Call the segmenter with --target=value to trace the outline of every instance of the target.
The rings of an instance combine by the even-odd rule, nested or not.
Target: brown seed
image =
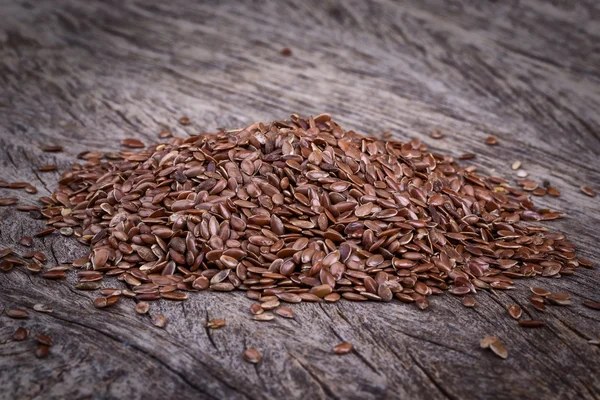
[[[17,328],[13,335],[13,339],[16,341],[23,341],[28,337],[28,333],[27,329],[23,327],[18,327],[20,328]]]
[[[166,327],[167,321],[166,317],[162,314],[155,314],[151,315],[151,323],[157,327],[162,328]]]
[[[149,303],[144,301],[141,301],[137,303],[135,307],[136,312],[140,314],[147,314],[150,308],[150,304]]]
[[[121,143],[122,146],[133,148],[143,148],[145,147],[144,143],[136,139],[131,138],[127,138],[122,140]]]
[[[161,131],[158,135],[159,138],[169,138],[173,136],[171,131],[167,130],[163,131]]]
[[[519,320],[519,325],[521,325],[523,327],[535,328],[536,327],[541,327],[545,325],[543,321],[535,320]]]
[[[26,310],[18,308],[7,308],[5,312],[8,317],[16,319],[24,319],[29,318],[29,314]]]
[[[593,197],[597,196],[596,195],[595,191],[590,187],[588,186],[581,186],[580,189],[582,192],[588,196]]]
[[[337,302],[339,299],[340,301],[341,295],[338,293],[331,293],[327,295],[323,298],[323,299],[328,302]]]
[[[437,130],[433,130],[431,134],[431,137],[435,139],[441,139],[444,135],[441,131]]]
[[[497,143],[497,138],[493,136],[490,136],[486,138],[485,143],[488,145],[496,145]]]
[[[52,344],[52,340],[48,335],[40,334],[35,337],[35,340],[39,343],[47,346],[51,346]]]
[[[250,306],[250,310],[253,315],[258,315],[264,313],[265,310],[264,310],[260,304],[256,303],[255,303]]]
[[[59,152],[63,150],[64,149],[60,146],[52,145],[48,145],[46,146],[42,146],[41,149],[42,151],[47,152]]]
[[[46,345],[42,344],[39,344],[36,349],[35,354],[37,358],[44,358],[48,356],[50,347]]]
[[[559,197],[560,195],[560,191],[557,189],[553,187],[549,186],[548,188],[547,186],[547,194],[554,197]]]
[[[208,321],[205,326],[208,328],[213,329],[217,329],[225,326],[226,325],[226,321],[223,319],[215,319]]]
[[[292,53],[291,49],[287,48],[283,48],[280,52],[282,55],[287,56],[291,56],[292,54]]]
[[[477,156],[475,154],[471,153],[467,153],[463,154],[458,157],[460,161],[461,160],[468,160],[473,159]]]
[[[585,301],[584,300],[583,305],[589,308],[595,309],[596,310],[600,310],[600,302],[590,301]]]
[[[54,227],[49,227],[51,228],[44,229],[40,231],[39,231],[32,236],[36,237],[43,237],[48,235],[52,233],[56,230]]]
[[[287,318],[294,318],[294,316],[295,316],[293,311],[290,307],[284,306],[282,306],[273,311],[275,312],[274,313],[282,317]]]
[[[341,355],[350,353],[353,349],[353,345],[347,342],[343,342],[334,346],[333,349],[335,353]]]
[[[521,317],[522,313],[522,309],[517,305],[513,305],[515,304],[508,306],[508,312],[511,317],[516,320],[517,320]]]
[[[426,297],[424,297],[417,299],[415,302],[416,306],[421,310],[424,310],[428,308],[429,307],[429,303]]]
[[[273,314],[265,312],[266,313],[258,314],[253,316],[252,319],[258,321],[271,321],[275,318]]]
[[[33,243],[33,238],[30,236],[24,236],[20,239],[19,244],[26,247],[31,247]]]
[[[51,165],[47,165],[41,166],[37,169],[41,172],[46,172],[55,171],[57,168],[57,166],[53,164],[49,164]]]
[[[260,362],[262,357],[260,352],[257,349],[253,348],[247,348],[242,354],[242,356],[244,360],[250,363],[256,364]]]
[[[475,307],[476,303],[474,298],[471,296],[465,296],[462,301],[463,305],[470,308],[473,307]]]
[[[16,198],[0,198],[0,206],[8,206],[16,204],[18,201],[18,199]]]

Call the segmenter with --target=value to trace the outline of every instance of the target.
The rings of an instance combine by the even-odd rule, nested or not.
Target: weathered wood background
[[[1,0],[0,5],[0,179],[32,182],[44,196],[54,188],[58,173],[38,173],[35,167],[55,161],[63,169],[83,150],[118,151],[120,139],[133,136],[150,144],[165,127],[179,135],[239,127],[251,122],[285,118],[292,112],[308,115],[329,112],[346,127],[365,133],[393,132],[399,139],[420,138],[434,150],[455,155],[481,153],[472,163],[505,178],[513,176],[510,165],[518,159],[536,182],[548,181],[562,192],[561,198],[536,198],[537,205],[565,211],[568,217],[550,225],[569,234],[584,256],[600,264],[600,199],[587,197],[577,189],[582,183],[600,189],[600,4],[593,0],[570,2],[521,1],[449,2],[441,0],[396,2],[389,0],[261,2],[121,1],[49,1]],[[538,312],[527,306],[531,281],[518,282],[518,290],[493,295],[481,292],[474,309],[463,308],[459,299],[448,294],[435,297],[426,313],[406,304],[349,303],[298,305],[296,319],[261,323],[248,319],[249,300],[242,294],[198,293],[185,303],[163,302],[151,306],[167,315],[170,322],[162,331],[134,312],[132,300],[105,311],[94,310],[89,293],[76,291],[64,282],[47,281],[21,271],[0,275],[0,308],[47,303],[56,310],[51,314],[36,313],[23,323],[0,315],[0,399],[109,398],[218,398],[279,399],[302,398],[596,399],[600,398],[600,348],[587,342],[600,337],[600,313],[580,305],[586,299],[600,300],[600,272],[584,269],[565,279],[539,279],[535,285],[570,292],[576,304]],[[22,236],[37,231],[43,224],[4,206],[0,211],[0,248],[12,246]],[[53,235],[34,244],[57,264],[85,253],[74,241]],[[35,359],[33,341],[13,342],[11,333],[21,324],[34,332],[47,332],[55,341],[48,359]],[[506,304],[521,303],[528,315],[548,322],[543,329],[521,329],[505,314]],[[504,361],[477,347],[481,337],[492,334],[502,337],[511,355]],[[265,357],[257,367],[243,362],[241,352],[247,345],[259,348]],[[330,349],[343,339],[355,344],[355,353],[336,357]],[[18,196],[22,204],[35,203],[36,196],[0,188],[0,197]],[[207,318],[226,318],[228,327],[208,332],[203,326]],[[63,145],[66,152],[54,155],[38,150],[44,144]],[[194,121],[190,127],[179,127],[177,119],[186,114]],[[499,137],[499,146],[485,146],[484,140],[489,134]],[[436,128],[445,133],[445,139],[435,141],[428,136]],[[290,58],[279,54],[284,46],[293,50]]]

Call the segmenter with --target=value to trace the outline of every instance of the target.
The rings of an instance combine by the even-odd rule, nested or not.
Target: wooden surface
[[[329,112],[345,127],[369,134],[390,130],[400,139],[420,138],[434,150],[456,156],[468,152],[482,154],[470,163],[503,177],[514,176],[509,165],[518,159],[536,182],[548,181],[562,192],[561,198],[535,198],[537,205],[567,212],[567,218],[549,225],[569,235],[583,255],[599,265],[600,201],[577,190],[584,183],[600,191],[600,7],[597,1],[559,2],[528,1],[476,2],[476,8],[456,1],[340,1],[256,2],[116,1],[1,1],[0,11],[0,179],[32,182],[43,196],[54,188],[58,173],[36,173],[36,166],[56,161],[63,170],[81,150],[118,151],[120,138],[135,137],[150,144],[165,127],[179,135],[239,127],[251,122],[286,118],[292,112],[308,115]],[[162,331],[134,312],[132,300],[105,311],[94,310],[90,293],[77,291],[63,282],[47,281],[21,271],[0,275],[0,308],[45,303],[55,308],[52,314],[35,313],[23,323],[0,315],[0,399],[109,398],[356,399],[394,398],[505,399],[600,399],[600,348],[587,342],[600,337],[600,313],[580,305],[584,299],[600,300],[600,272],[586,269],[563,279],[536,279],[535,285],[570,292],[576,303],[569,307],[552,306],[543,314],[528,306],[528,288],[534,281],[518,281],[517,290],[495,294],[479,293],[475,309],[463,308],[458,298],[446,294],[431,298],[432,307],[424,313],[410,305],[369,303],[303,304],[296,307],[297,319],[262,323],[249,320],[249,300],[242,294],[198,293],[185,303],[163,302],[151,306],[169,316],[169,325]],[[23,235],[37,231],[43,224],[4,206],[0,210],[0,249],[9,246],[22,253],[25,249],[13,244]],[[55,235],[36,241],[34,247],[50,255],[50,266],[85,254],[85,249],[73,241]],[[33,341],[13,342],[11,333],[21,324],[34,332],[46,332],[55,340],[49,357],[41,361],[33,356]],[[518,327],[503,309],[512,302],[523,305],[527,315],[544,320],[548,327],[528,330]],[[504,361],[478,347],[479,340],[490,333],[502,337],[511,355]],[[247,345],[257,347],[265,358],[256,366],[243,362],[241,352]],[[344,339],[355,345],[355,354],[335,356],[330,348]],[[23,204],[35,203],[35,196],[0,188],[0,197],[17,196]],[[202,325],[210,318],[226,318],[228,327],[208,332]],[[66,146],[63,153],[52,155],[38,150],[43,143]],[[176,120],[185,114],[194,120],[190,127],[180,127]],[[445,139],[435,141],[428,136],[434,128],[445,132]],[[498,136],[498,147],[483,144],[488,135]],[[284,46],[293,50],[290,58],[279,54]]]

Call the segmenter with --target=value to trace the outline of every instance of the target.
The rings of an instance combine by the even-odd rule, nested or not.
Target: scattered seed
[[[23,341],[28,338],[28,333],[27,329],[23,327],[18,327],[20,328],[17,328],[13,335],[13,339],[16,341]]]
[[[162,328],[166,327],[167,321],[166,317],[162,314],[154,314],[151,317],[151,323],[157,327]]]
[[[64,149],[61,146],[51,145],[47,146],[42,146],[41,149],[42,151],[47,152],[60,152]]]
[[[40,334],[35,337],[35,340],[39,343],[47,346],[51,346],[52,345],[52,341],[50,337],[48,335]]]
[[[496,145],[497,143],[497,138],[493,136],[490,136],[486,138],[485,143],[488,145]]]
[[[50,306],[40,303],[38,303],[33,306],[33,308],[34,310],[40,312],[48,313],[52,313],[53,311],[53,310]]]
[[[262,357],[260,352],[257,349],[253,348],[247,348],[242,354],[242,356],[244,360],[250,363],[256,364],[259,363]]]
[[[20,239],[19,244],[25,247],[31,247],[33,243],[33,238],[30,236],[24,236]]]
[[[49,165],[40,166],[38,169],[40,172],[46,172],[55,171],[57,168],[57,166],[53,164]]]
[[[185,126],[186,125],[190,125],[191,123],[191,119],[186,116],[184,116],[180,118],[179,121],[180,124]]]
[[[36,237],[43,237],[48,235],[52,233],[56,230],[54,227],[49,227],[51,228],[42,229],[44,230],[39,231],[32,236]]]
[[[284,48],[280,51],[282,55],[287,56],[291,56],[292,54],[292,53],[291,49],[287,48]]]
[[[250,310],[253,315],[256,315],[264,313],[265,310],[262,308],[260,304],[255,303],[250,306]]]
[[[287,318],[294,318],[294,316],[295,316],[293,311],[290,307],[284,306],[278,308],[273,312],[276,314],[282,317]]]
[[[223,319],[214,319],[207,322],[206,325],[207,328],[216,329],[223,327],[226,325],[226,321]]]
[[[505,360],[508,356],[508,352],[504,345],[503,344],[499,338],[498,340],[494,341],[489,344],[489,348],[499,357]]]
[[[595,309],[596,310],[600,310],[600,302],[592,301],[585,301],[584,300],[583,305],[589,308]]]
[[[161,131],[158,135],[158,137],[162,139],[169,138],[173,136],[171,131],[167,130],[163,130],[165,131]]]
[[[476,156],[475,154],[471,153],[467,153],[463,154],[458,157],[460,161],[461,160],[470,160],[475,158]]]
[[[444,135],[441,131],[437,130],[433,130],[431,134],[431,137],[435,139],[441,139]]]
[[[489,348],[492,343],[501,340],[496,336],[485,336],[480,342],[480,347],[484,349]]]
[[[122,146],[133,148],[143,148],[145,147],[144,143],[139,140],[131,138],[127,138],[122,140],[121,143]]]
[[[525,178],[529,175],[527,171],[520,169],[521,170],[517,170],[516,175],[520,178]]]
[[[541,327],[545,325],[546,324],[542,321],[536,320],[519,320],[519,325],[521,325],[523,327],[533,328],[537,327]]]
[[[16,204],[18,201],[18,199],[16,198],[0,198],[0,206],[8,206]]]
[[[511,169],[514,170],[518,170],[521,166],[522,165],[521,161],[516,161],[511,165]]]
[[[462,301],[462,303],[465,307],[469,307],[470,308],[475,307],[476,303],[475,299],[471,296],[465,296]]]
[[[136,304],[135,309],[138,314],[147,314],[150,308],[150,304],[149,303],[144,301],[141,301]]]
[[[350,353],[353,349],[353,345],[347,342],[343,342],[334,346],[333,349],[335,353],[341,355]]]
[[[271,321],[275,318],[273,314],[272,313],[264,312],[264,313],[253,315],[252,319],[256,320],[257,321]]]
[[[588,196],[593,197],[597,196],[596,195],[595,191],[590,187],[588,186],[581,186],[580,189],[582,192]]]
[[[5,312],[8,317],[16,319],[24,319],[29,318],[29,314],[26,310],[17,308],[7,308]]]
[[[510,305],[508,308],[508,312],[511,317],[516,320],[517,320],[521,317],[522,313],[522,309],[517,305]]]
[[[50,347],[46,345],[42,344],[39,344],[36,349],[35,354],[37,358],[44,358],[48,356]]]

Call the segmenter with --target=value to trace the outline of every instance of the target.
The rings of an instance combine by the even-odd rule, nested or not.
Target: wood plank
[[[56,162],[63,171],[82,150],[118,151],[120,140],[130,136],[151,144],[160,130],[171,129],[179,136],[283,118],[294,112],[306,115],[330,112],[344,127],[375,134],[389,130],[399,139],[419,138],[437,152],[448,154],[478,153],[472,164],[501,177],[514,177],[510,164],[518,159],[536,182],[548,181],[563,193],[560,198],[535,198],[537,205],[567,212],[567,218],[547,225],[568,234],[585,257],[599,264],[600,205],[577,189],[582,183],[600,189],[600,54],[596,49],[600,36],[600,7],[593,1],[557,4],[533,0],[516,4],[485,2],[472,7],[463,2],[382,0],[235,3],[168,1],[17,1],[1,3],[0,50],[0,179],[32,182],[43,196],[55,188],[58,172],[38,173],[37,166]],[[168,302],[152,305],[170,318],[166,331],[152,327],[147,318],[136,314],[129,300],[103,312],[92,307],[92,294],[18,271],[0,275],[0,308],[48,303],[56,310],[51,315],[34,312],[28,321],[15,321],[0,315],[0,386],[6,398],[140,398],[145,392],[153,397],[205,398],[453,398],[565,398],[592,399],[600,397],[600,349],[587,341],[599,338],[600,314],[581,305],[582,300],[600,300],[596,289],[600,279],[598,270],[580,270],[572,278],[536,280],[536,285],[570,292],[576,303],[570,307],[550,307],[544,314],[527,307],[530,281],[518,282],[517,290],[495,295],[480,293],[474,310],[461,307],[459,299],[445,294],[432,299],[432,308],[423,313],[405,304],[302,304],[295,308],[297,319],[260,323],[248,319],[250,301],[241,294],[199,293],[183,304]],[[42,228],[42,223],[0,206],[0,249],[8,246],[24,251],[15,241]],[[54,234],[34,244],[58,264],[86,253],[84,248]],[[55,339],[50,358],[35,359],[32,342],[14,342],[10,338],[15,328],[22,325],[34,332],[47,332]],[[547,328],[520,330],[503,309],[510,303],[520,303],[531,317],[545,319]],[[479,339],[491,333],[502,337],[511,355],[505,362],[478,348]],[[252,345],[263,351],[263,361],[255,367],[240,359],[243,348]],[[330,348],[344,339],[354,344],[357,352],[336,357]],[[35,203],[35,196],[0,188],[0,197],[16,195],[23,204]],[[207,332],[205,320],[225,317],[228,327]],[[62,144],[64,153],[41,153],[40,145]],[[489,134],[499,137],[497,147],[483,144]],[[194,121],[188,128],[176,123],[185,114]],[[430,139],[433,129],[444,131],[445,139]],[[279,53],[285,46],[293,51],[289,58]]]

